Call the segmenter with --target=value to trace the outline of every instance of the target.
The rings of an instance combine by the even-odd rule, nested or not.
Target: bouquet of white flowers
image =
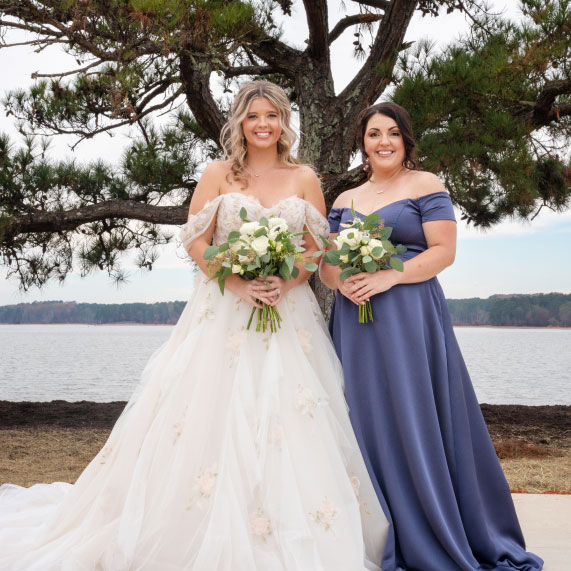
[[[217,278],[221,293],[224,294],[225,281],[228,276],[235,274],[246,280],[252,280],[258,277],[264,278],[270,275],[278,275],[286,280],[295,279],[299,274],[299,270],[294,263],[306,260],[302,254],[306,249],[294,243],[293,239],[307,232],[292,233],[284,219],[279,217],[262,218],[258,221],[248,221],[246,208],[242,208],[239,213],[243,223],[238,231],[230,232],[225,243],[209,246],[204,253],[204,258],[208,260],[213,279]],[[253,307],[247,326],[249,330],[254,314],[258,308],[258,317],[256,331],[266,331],[269,325],[271,333],[275,332],[281,325],[281,317],[277,308],[262,302],[262,308]],[[304,267],[309,271],[317,271],[318,265],[313,262],[307,262]],[[312,257],[320,257],[322,252],[315,252]]]
[[[352,275],[364,272],[372,273],[384,269],[393,269],[403,272],[403,261],[395,255],[404,253],[407,248],[403,245],[394,246],[389,239],[393,228],[384,225],[378,213],[374,213],[362,219],[357,216],[352,205],[353,222],[341,224],[343,229],[332,242],[321,237],[329,246],[337,248],[326,251],[324,262],[341,268],[340,280],[343,281]],[[371,305],[368,300],[364,305],[359,306],[359,324],[374,320]]]

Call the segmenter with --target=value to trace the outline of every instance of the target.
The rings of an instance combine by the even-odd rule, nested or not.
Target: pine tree
[[[218,140],[234,87],[248,78],[267,78],[284,86],[299,112],[301,130],[300,155],[320,172],[328,205],[343,190],[364,180],[361,168],[349,168],[355,156],[356,119],[362,108],[388,96],[410,109],[417,135],[421,166],[442,176],[466,219],[487,227],[512,214],[531,219],[543,207],[561,210],[568,206],[570,169],[564,147],[569,141],[571,124],[569,36],[569,0],[522,0],[523,22],[516,24],[488,11],[481,0],[354,0],[345,3],[350,12],[329,29],[327,0],[302,0],[310,33],[305,48],[293,47],[281,33],[279,20],[292,14],[292,0],[0,0],[0,27],[29,31],[38,50],[57,43],[76,58],[78,67],[73,73],[39,74],[30,90],[10,92],[3,103],[27,137],[20,148],[5,136],[0,136],[0,250],[4,264],[24,289],[45,284],[51,278],[63,280],[77,263],[84,274],[100,268],[121,279],[120,254],[135,249],[140,267],[151,269],[160,246],[173,238],[164,225],[183,224],[201,164],[221,155]],[[51,156],[45,140],[60,134],[75,134],[78,142],[127,125],[138,127],[141,136],[130,145],[118,166],[59,161]],[[426,43],[404,45],[404,35],[416,9],[430,19],[445,11],[462,10],[473,20],[469,35],[438,53]],[[337,94],[334,89],[330,46],[346,29],[353,29],[357,71],[348,85]],[[223,82],[224,94],[215,96],[212,86],[216,76]],[[169,126],[157,127],[152,120],[166,112]]]

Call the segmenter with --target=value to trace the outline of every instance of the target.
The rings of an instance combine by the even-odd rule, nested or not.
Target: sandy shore
[[[37,482],[66,481],[73,482],[105,442],[117,418],[125,406],[125,402],[104,403],[55,401],[42,403],[0,401],[0,437],[3,441],[0,450],[0,483],[10,482],[22,485],[30,485]],[[571,493],[571,406],[544,406],[492,405],[483,404],[482,409],[490,434],[511,487],[514,491]]]

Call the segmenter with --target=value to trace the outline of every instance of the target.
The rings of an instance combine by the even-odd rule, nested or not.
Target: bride
[[[203,252],[210,243],[220,243],[241,225],[240,210],[244,207],[250,220],[279,214],[293,231],[307,230],[305,245],[308,254],[317,251],[315,237],[328,234],[323,197],[317,177],[310,168],[298,165],[290,153],[295,136],[290,126],[290,104],[283,90],[269,82],[257,81],[243,85],[236,98],[231,119],[222,131],[227,160],[208,165],[193,195],[189,219],[182,232],[182,241],[200,269],[195,291],[167,342],[150,358],[141,381],[104,446],[74,484],[39,484],[27,489],[7,484],[0,488],[0,568],[4,571],[144,570],[149,571],[350,571],[379,569],[387,528],[351,428],[342,391],[341,369],[315,299],[307,283],[308,272],[301,268],[298,278],[289,282],[274,276],[263,282],[229,277],[223,297],[215,280],[209,282]],[[276,334],[245,329],[251,309],[262,301],[279,307],[283,322]]]

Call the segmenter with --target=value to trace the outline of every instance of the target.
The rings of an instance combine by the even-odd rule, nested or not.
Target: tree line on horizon
[[[189,203],[205,163],[222,156],[220,134],[238,86],[252,79],[267,79],[283,87],[291,100],[299,128],[298,157],[319,172],[328,207],[342,191],[360,185],[367,177],[358,159],[359,113],[379,100],[391,100],[409,109],[418,146],[416,157],[420,169],[440,175],[463,219],[476,226],[489,228],[510,217],[533,220],[544,207],[562,213],[571,205],[571,162],[567,151],[571,137],[571,95],[569,27],[571,0],[519,0],[519,17],[513,20],[483,0],[302,0],[144,0],[98,1],[0,0],[0,49],[61,50],[71,57],[67,64],[52,62],[34,73],[32,85],[6,92],[0,105],[20,132],[16,138],[0,132],[0,265],[23,290],[65,280],[72,273],[106,272],[118,281],[124,280],[123,262],[129,253],[140,268],[151,270],[164,245],[175,237],[175,227],[186,222]],[[129,132],[129,141],[115,162],[61,157],[49,144],[58,137],[71,138],[73,151],[83,141]],[[442,46],[422,38],[446,12],[464,15],[470,29]],[[348,65],[337,57],[337,42],[350,40],[354,59],[346,85],[335,82],[336,70]],[[316,296],[325,314],[331,298],[327,289],[316,286]],[[423,28],[405,41],[414,14],[422,16]],[[300,26],[306,29],[305,42],[298,37]]]
[[[150,324],[175,324],[186,305],[185,301],[146,303],[102,304],[55,301],[46,301],[0,306],[0,323],[19,324],[68,324],[75,323],[98,324],[127,323]],[[487,298],[451,299],[447,300],[454,325],[560,327],[571,327],[571,294],[550,293],[546,294],[494,295]]]

